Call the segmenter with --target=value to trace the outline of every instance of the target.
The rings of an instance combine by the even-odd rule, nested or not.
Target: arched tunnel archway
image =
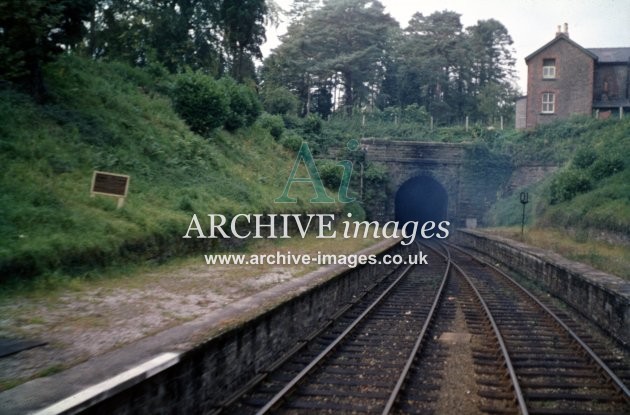
[[[400,222],[414,221],[423,222],[430,221],[439,222],[447,219],[448,199],[448,195],[444,187],[436,180],[428,176],[417,176],[408,180],[401,185],[396,194],[395,201],[395,219]]]

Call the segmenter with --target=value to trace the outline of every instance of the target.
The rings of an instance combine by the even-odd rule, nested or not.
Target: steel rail
[[[449,275],[451,263],[450,252],[445,248],[447,254],[446,261],[447,263],[443,278],[430,310],[419,335],[393,390],[382,412],[383,415],[391,413],[393,407],[403,385],[407,378],[409,372],[427,332],[430,324],[433,319],[434,313],[437,308],[442,296]],[[437,250],[429,247],[440,255],[442,255]]]
[[[365,296],[373,290],[382,282],[389,277],[390,273],[383,277],[373,283],[353,300],[341,308],[330,317],[328,318],[326,323],[297,342],[295,346],[287,353],[272,363],[257,375],[223,401],[212,411],[207,415],[220,415],[229,406],[233,404],[251,390],[262,381],[267,378],[270,372],[271,372],[286,362],[307,346],[309,342],[322,333],[335,321],[352,307],[357,305]]]
[[[267,413],[271,410],[293,390],[295,386],[311,372],[344,338],[389,294],[407,274],[414,265],[408,265],[405,269],[388,288],[375,299],[373,303],[358,316],[349,326],[312,361],[290,381],[268,402],[261,409],[256,412],[256,415],[262,415]]]
[[[596,353],[563,321],[550,309],[537,298],[532,293],[503,271],[502,270],[459,247],[451,245],[454,248],[460,251],[486,266],[491,268],[497,272],[518,288],[554,319],[556,323],[562,327],[572,338],[606,374],[611,382],[624,394],[626,399],[630,401],[630,389],[624,383]]]
[[[495,335],[499,344],[502,355],[503,356],[514,391],[519,409],[522,415],[528,415],[529,411],[526,404],[523,393],[505,343],[503,337],[489,308],[480,293],[466,273],[455,262],[451,260],[454,268],[458,271],[474,292],[482,307],[493,329]]]

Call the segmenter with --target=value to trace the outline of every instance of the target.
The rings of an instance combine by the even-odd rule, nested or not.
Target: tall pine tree
[[[46,92],[42,74],[42,65],[51,60],[58,54],[75,46],[83,37],[85,27],[84,23],[89,17],[94,7],[94,0],[2,0],[0,4],[0,77],[16,82],[27,87],[34,97],[39,101],[45,100]]]

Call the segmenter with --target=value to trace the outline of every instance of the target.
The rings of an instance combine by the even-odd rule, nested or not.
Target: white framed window
[[[552,79],[556,78],[556,60],[554,59],[543,59],[543,78],[546,79]]]
[[[546,114],[550,114],[555,113],[555,94],[550,92],[547,92],[542,94],[542,113]]]

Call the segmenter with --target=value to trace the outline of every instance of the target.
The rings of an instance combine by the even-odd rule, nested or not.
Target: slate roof
[[[617,63],[621,62],[626,63],[630,61],[630,47],[619,47],[615,48],[588,48],[587,50],[596,55],[599,63]]]
[[[526,57],[525,58],[526,63],[532,58],[553,44],[561,40],[565,40],[574,46],[593,59],[598,59],[598,56],[593,52],[585,48],[578,44],[574,41],[570,39],[568,35],[564,33],[558,33],[556,37],[546,44],[537,50]]]

